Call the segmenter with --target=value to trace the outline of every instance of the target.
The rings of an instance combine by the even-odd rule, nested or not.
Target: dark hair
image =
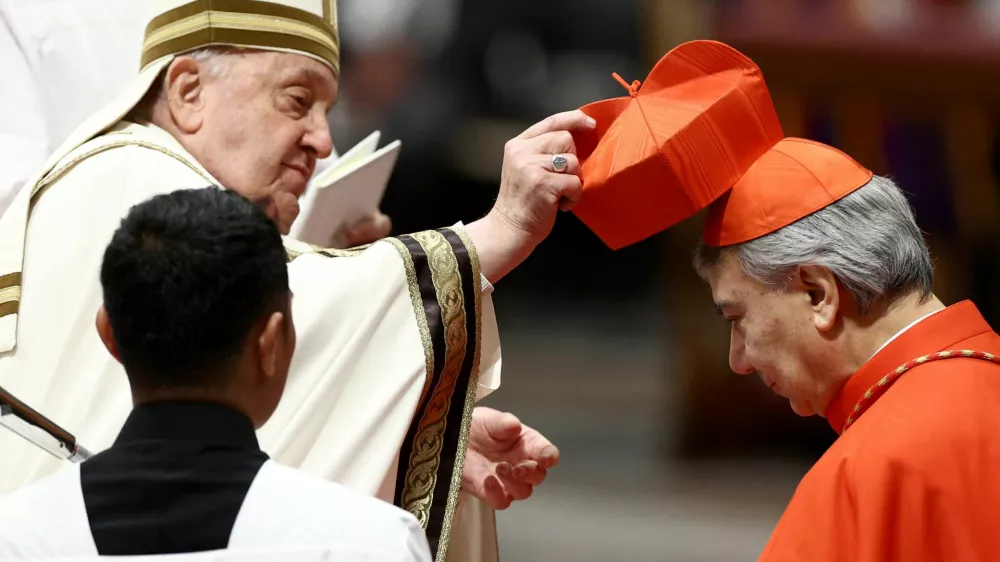
[[[278,228],[263,211],[235,192],[214,187],[161,194],[133,207],[123,220],[104,253],[101,274],[104,302],[120,356],[132,384],[147,388],[181,387],[198,388],[223,386],[229,381],[220,380],[228,363],[237,358],[250,331],[266,312],[286,311],[289,296],[287,257]]]

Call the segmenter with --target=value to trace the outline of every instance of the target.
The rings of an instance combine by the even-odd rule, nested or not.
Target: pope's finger
[[[507,462],[502,461],[496,464],[495,470],[496,474],[501,477],[512,477],[514,468],[511,464]]]
[[[559,200],[560,209],[565,211],[571,209],[582,199],[583,193],[583,185],[582,181],[578,176],[572,175],[560,175],[560,177],[550,180],[550,184],[555,190]]]
[[[347,227],[353,229],[366,228],[374,224],[377,218],[378,214],[370,214],[372,215],[367,215],[350,223],[348,223]]]
[[[361,230],[382,231],[391,228],[391,221],[388,216],[380,212],[375,212],[375,213],[360,219],[349,225],[349,228],[355,230]]]
[[[501,467],[498,467],[497,473],[508,495],[515,500],[524,500],[531,496],[533,489],[531,485],[517,480],[514,476],[514,471],[508,465],[506,470],[500,470]]]
[[[497,441],[504,442],[515,440],[520,436],[522,426],[520,421],[517,417],[510,413],[505,413],[495,412],[488,416],[483,420],[485,429],[491,438]]]
[[[519,446],[514,450],[509,453],[509,455],[516,455],[512,458],[530,459],[537,462],[539,466],[548,469],[555,467],[558,463],[560,459],[560,452],[558,448],[532,428],[525,426],[524,431],[524,438]]]
[[[382,233],[387,236],[390,231],[391,233],[392,222],[389,216],[379,212],[375,214],[374,223],[374,227],[377,231]]]
[[[543,447],[537,457],[540,465],[546,468],[552,468],[556,466],[560,459],[560,453],[558,448],[554,445],[550,444],[544,447]]]
[[[561,130],[543,134],[528,141],[532,149],[538,153],[547,156],[558,154],[575,154],[576,150],[575,143],[571,133],[565,130]]]
[[[495,476],[492,475],[487,477],[484,483],[484,492],[486,501],[493,509],[502,510],[509,507],[513,500],[504,490],[500,480]]]
[[[571,131],[578,130],[586,130],[593,129],[596,125],[596,121],[592,118],[579,110],[574,110],[553,115],[541,121],[530,127],[517,137],[521,139],[525,139],[534,138],[538,136],[549,132],[563,130]]]
[[[558,153],[546,154],[539,156],[538,163],[546,170],[553,173],[582,177],[582,167],[578,158],[574,153],[556,152]],[[557,163],[554,159],[559,156],[565,158],[565,167],[558,170],[556,168]]]
[[[535,461],[525,461],[514,467],[514,477],[519,481],[535,486],[542,484],[547,475],[547,470]]]
[[[370,243],[384,238],[391,233],[391,219],[383,213],[376,211],[375,213],[358,220],[346,226],[342,233],[338,233],[330,243],[335,247],[341,246],[352,247]]]

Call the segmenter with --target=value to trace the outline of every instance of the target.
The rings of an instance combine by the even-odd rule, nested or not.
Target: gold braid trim
[[[184,157],[157,144],[137,139],[125,139],[104,144],[78,154],[69,161],[46,175],[33,189],[32,198],[36,197],[47,187],[64,173],[80,162],[99,153],[109,150],[126,146],[138,146],[156,151],[171,157],[182,163],[210,183],[214,185],[216,181]]]
[[[425,356],[425,378],[423,388],[417,403],[418,407],[423,402],[433,383],[433,375],[435,364],[432,339],[424,307],[413,258],[405,244],[396,238],[387,239],[395,247],[403,262],[410,296]]]
[[[458,264],[449,242],[439,232],[424,232],[412,235],[426,251],[428,263],[441,311],[445,348],[444,352],[445,362],[428,404],[419,422],[408,464],[401,507],[414,514],[423,527],[427,525],[434,493],[449,408],[465,354],[466,338],[464,300]]]
[[[394,247],[402,260],[410,298],[424,351],[426,375],[411,428],[413,439],[404,444],[410,448],[408,456],[400,459],[401,492],[397,499],[398,506],[413,514],[426,531],[435,509],[435,493],[446,491],[443,519],[435,553],[436,562],[445,562],[457,509],[475,399],[481,358],[481,272],[474,246],[462,229],[447,229],[447,235],[439,231],[428,231],[410,235],[414,244],[394,238],[382,239]],[[312,252],[330,258],[356,256],[371,246],[344,250],[326,249],[311,245],[299,245],[298,249],[286,248],[290,260]],[[442,474],[443,454],[449,419],[460,424],[453,465],[449,474]],[[443,337],[443,365],[436,365],[434,339],[427,318],[431,303],[440,307],[441,333]],[[467,303],[462,267],[453,244],[456,237],[461,240],[470,261],[473,303]],[[426,262],[426,269],[417,270],[414,251],[421,251]],[[434,295],[424,295],[421,291],[420,278],[426,285],[428,272]],[[469,380],[460,385],[470,352],[472,356]],[[469,313],[474,314],[475,336],[470,339],[468,332]],[[462,399],[461,419],[452,410],[459,395]],[[435,368],[441,372],[435,377]]]
[[[0,317],[17,313],[19,308],[19,302],[21,295],[21,273],[14,273],[0,276]]]
[[[159,58],[213,45],[228,45],[240,48],[277,49],[300,52],[314,56],[328,64],[336,80],[340,73],[340,42],[337,24],[335,0],[323,0],[323,16],[308,11],[274,2],[251,0],[194,0],[186,4],[154,17],[146,28],[140,63],[143,68]]]
[[[305,246],[309,250],[303,250],[292,248],[288,242],[285,243],[285,249],[289,262],[293,261],[302,255],[313,254],[317,254],[329,258],[341,258],[358,256],[371,247],[373,244],[366,245],[348,249],[326,248],[296,240],[294,242]],[[391,243],[392,240],[385,240]]]
[[[468,253],[471,264],[474,287],[474,309],[475,327],[474,358],[466,391],[459,440],[456,450],[449,495],[436,558],[436,562],[445,562],[461,491],[461,479],[464,468],[470,435],[472,416],[475,405],[480,371],[482,327],[482,296],[480,263],[474,245],[463,229],[452,229],[461,239]]]

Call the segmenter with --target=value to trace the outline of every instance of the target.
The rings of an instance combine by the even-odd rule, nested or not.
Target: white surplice
[[[228,550],[247,552],[309,547],[327,552],[332,560],[348,560],[360,562],[430,562],[430,553],[426,537],[414,516],[400,509],[332,482],[319,479],[268,460],[254,478],[228,537]],[[73,465],[0,499],[0,560],[10,561],[97,557],[98,551],[90,529],[81,482],[79,465]]]

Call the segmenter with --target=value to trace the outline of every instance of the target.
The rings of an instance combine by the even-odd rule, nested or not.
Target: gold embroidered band
[[[411,281],[411,291],[420,294],[420,306],[414,308],[417,315],[425,314],[426,322],[417,322],[422,332],[426,329],[430,344],[426,356],[428,368],[418,407],[400,452],[394,503],[414,515],[425,530],[434,560],[440,562],[446,560],[458,499],[478,379],[480,345],[480,291],[478,262],[474,250],[470,250],[461,236],[450,228],[398,236],[397,248],[405,248],[413,265],[416,288]]]
[[[228,45],[250,48],[273,48],[298,51],[313,55],[328,63],[333,71],[335,78],[339,78],[340,62],[340,48],[335,9],[328,0],[323,0],[324,17],[299,9],[271,2],[255,0],[196,0],[154,18],[147,26],[141,61],[143,67],[155,60],[167,55],[176,54],[211,45]]]
[[[401,448],[393,503],[414,515],[426,534],[435,562],[446,561],[456,514],[478,382],[481,357],[481,273],[475,248],[462,229],[443,229],[400,236],[383,240],[394,246],[402,259],[408,288],[425,356],[426,376],[412,421]],[[309,252],[330,258],[348,258],[358,255],[365,247],[346,250],[323,249],[310,245],[309,249],[292,250],[286,247],[290,260]]]
[[[0,317],[17,313],[21,294],[21,273],[14,273],[6,275],[0,276]]]

